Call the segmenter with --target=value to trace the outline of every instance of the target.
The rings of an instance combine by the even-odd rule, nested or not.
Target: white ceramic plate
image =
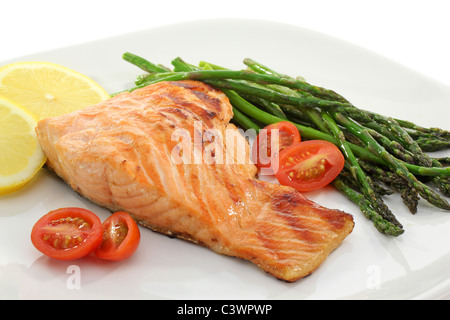
[[[421,202],[417,215],[411,215],[402,204],[398,195],[387,198],[387,203],[406,228],[405,234],[395,239],[381,235],[350,201],[330,187],[306,195],[326,207],[342,209],[354,215],[356,225],[354,230],[338,249],[334,251],[320,268],[311,275],[295,283],[287,283],[277,280],[249,262],[216,254],[205,248],[177,239],[172,239],[143,228],[141,244],[136,254],[128,260],[116,263],[102,262],[90,257],[69,263],[56,261],[41,255],[32,245],[29,238],[32,225],[44,214],[59,207],[78,206],[93,210],[104,220],[110,214],[75,194],[62,181],[43,170],[24,190],[0,198],[0,299],[364,299],[450,298],[450,214]],[[345,96],[357,106],[384,114],[418,122],[423,125],[449,129],[450,88],[363,49],[318,33],[283,24],[260,21],[226,20],[192,22],[162,27],[20,58],[14,61],[43,60],[61,64],[90,76],[112,93],[130,87],[140,70],[121,59],[122,53],[129,51],[143,56],[152,61],[169,65],[172,59],[179,56],[192,63],[204,60],[233,68],[243,68],[242,58],[250,57],[284,73],[303,76],[312,83],[331,88]]]

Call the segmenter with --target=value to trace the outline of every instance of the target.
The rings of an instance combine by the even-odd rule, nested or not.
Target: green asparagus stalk
[[[233,107],[233,113],[234,113],[233,117],[233,121],[237,123],[240,126],[245,129],[253,129],[257,132],[261,129],[260,126],[259,126],[256,124],[249,118],[241,112],[240,113],[239,109]]]
[[[381,233],[394,236],[398,236],[405,232],[403,229],[392,223],[383,218],[379,213],[372,208],[370,202],[361,194],[351,188],[347,185],[339,178],[338,178],[333,181],[333,185],[339,190],[345,194],[350,200],[359,206],[364,215],[372,221],[373,221],[374,225]]]
[[[156,65],[141,57],[137,55],[133,54],[129,52],[127,52],[122,55],[123,59],[135,65],[144,71],[148,72],[149,73],[162,73],[167,72],[167,69],[163,67]]]
[[[379,132],[369,128],[366,128],[370,135],[378,141],[381,145],[392,153],[396,157],[408,163],[415,164],[415,157],[413,153],[405,149],[402,144],[395,140],[391,140],[384,135],[379,133]]]
[[[249,96],[241,96],[245,99],[254,104],[259,106],[263,109],[269,113],[282,119],[287,119],[287,116],[279,105],[274,103],[257,97]]]
[[[407,150],[411,152],[418,164],[426,166],[431,166],[431,162],[428,156],[424,154],[419,145],[409,135],[394,119],[373,112],[345,106],[339,108],[339,111],[351,117],[355,120],[361,122],[375,130],[381,126],[385,126],[386,130],[379,133],[387,135],[394,141],[397,141]],[[375,128],[371,125],[376,125],[376,128]]]
[[[346,102],[348,101],[335,92],[331,90],[316,86],[311,85],[305,82],[295,79],[290,76],[279,73],[268,67],[249,58],[244,59],[244,63],[253,70],[261,74],[272,75],[279,78],[283,79],[287,79],[290,81],[295,81],[302,84],[295,87],[298,89],[311,94],[317,97],[331,100],[336,101]]]
[[[441,157],[439,158],[435,158],[433,159],[437,161],[443,166],[450,166],[450,157]]]
[[[431,152],[443,150],[448,149],[450,148],[450,141],[430,138],[425,138],[421,137],[416,140],[417,143],[423,151],[427,152]]]
[[[411,188],[408,182],[393,172],[389,171],[377,166],[374,166],[364,161],[360,160],[359,159],[359,163],[364,170],[375,179],[380,181],[386,184],[396,191],[400,193],[404,203],[408,208],[411,213],[414,214],[417,212],[417,207],[419,199],[417,191],[413,188]]]
[[[417,132],[428,133],[440,138],[449,140],[450,138],[450,131],[445,130],[438,128],[426,128],[418,125],[409,121],[397,119],[395,119],[401,126],[407,129],[411,129],[417,131]]]
[[[253,94],[269,100],[277,100],[273,102],[301,104],[308,106],[314,106],[316,105],[324,107],[339,105],[343,103],[317,98],[312,96],[308,97],[293,97],[247,83],[229,80],[227,81],[219,81],[225,79],[246,80],[258,84],[275,84],[285,86],[291,88],[302,88],[303,83],[297,80],[282,78],[263,74],[259,74],[245,70],[240,70],[236,71],[230,70],[195,70],[197,71],[179,72],[168,72],[164,71],[162,76],[157,74],[148,81],[141,84],[129,90],[131,91],[153,83],[158,82],[162,80],[167,81],[194,80],[201,80],[214,81],[216,86],[223,87],[227,89],[238,90],[244,93]],[[171,62],[174,63],[181,61],[176,59]]]

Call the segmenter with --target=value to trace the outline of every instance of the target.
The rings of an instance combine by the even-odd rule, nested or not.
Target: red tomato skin
[[[45,255],[58,260],[69,261],[79,259],[89,254],[99,246],[102,240],[102,227],[101,220],[92,212],[83,208],[71,207],[66,208],[62,208],[51,211],[39,219],[32,228],[31,236],[31,240],[36,249]],[[85,240],[81,244],[69,249],[62,249],[54,248],[43,240],[43,232],[50,221],[68,217],[78,217],[90,223],[91,229]]]
[[[106,220],[103,223],[103,228],[104,232],[101,245],[94,251],[96,256],[104,260],[117,261],[125,260],[134,254],[138,247],[140,242],[140,231],[138,226],[132,217],[127,212],[120,211],[113,214]],[[106,233],[110,224],[113,223],[125,223],[128,230],[126,236],[121,243],[116,247]]]
[[[319,189],[327,185],[335,179],[343,169],[345,162],[345,158],[339,149],[333,144],[327,141],[319,140],[308,140],[291,146],[280,152],[278,160],[279,160],[279,169],[275,174],[276,177],[280,184],[293,187],[300,192],[306,192]],[[323,153],[327,155],[326,158],[330,165],[325,172],[321,179],[309,182],[302,182],[289,177],[286,171],[288,171],[285,165],[288,158],[297,152],[308,148],[319,149],[318,154]]]
[[[266,142],[261,140],[267,140],[267,137],[273,129],[278,129],[280,138],[282,134],[287,135],[291,140],[289,144],[285,143],[280,146],[280,150],[281,150],[291,145],[301,142],[301,138],[300,134],[298,130],[292,122],[286,121],[282,121],[275,123],[271,124],[261,129],[266,131],[264,135],[261,131],[258,135],[255,140],[252,147],[252,158],[255,165],[259,168],[270,168],[272,165],[271,161],[266,160],[262,161],[260,157],[260,148],[268,148],[267,150],[271,152],[270,146],[266,147]],[[272,157],[274,158],[279,155],[276,154]],[[269,157],[268,155],[265,156]]]

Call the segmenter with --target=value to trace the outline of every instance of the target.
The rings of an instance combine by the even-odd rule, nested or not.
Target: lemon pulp
[[[57,116],[71,112],[92,105],[96,104],[110,97],[106,91],[93,80],[84,75],[60,65],[46,62],[20,62],[7,65],[0,68],[0,95],[9,99],[15,102],[24,108],[39,120],[44,118]]]
[[[0,195],[12,192],[17,190],[24,186],[39,170],[45,162],[45,156],[38,141],[35,131],[36,121],[31,115],[18,105],[11,101],[0,97]]]

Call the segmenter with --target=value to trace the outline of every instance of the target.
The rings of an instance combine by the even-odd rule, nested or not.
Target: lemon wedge
[[[15,191],[23,187],[26,183],[30,181],[44,164],[46,159],[45,155],[40,146],[35,132],[36,120],[26,111],[18,105],[7,99],[0,97],[0,195]]]
[[[19,62],[6,65],[0,68],[0,95],[7,98],[21,106],[30,113],[38,120],[49,117],[57,116],[71,112],[100,102],[109,98],[108,94],[102,87],[89,77],[65,67],[57,64],[46,62]]]

